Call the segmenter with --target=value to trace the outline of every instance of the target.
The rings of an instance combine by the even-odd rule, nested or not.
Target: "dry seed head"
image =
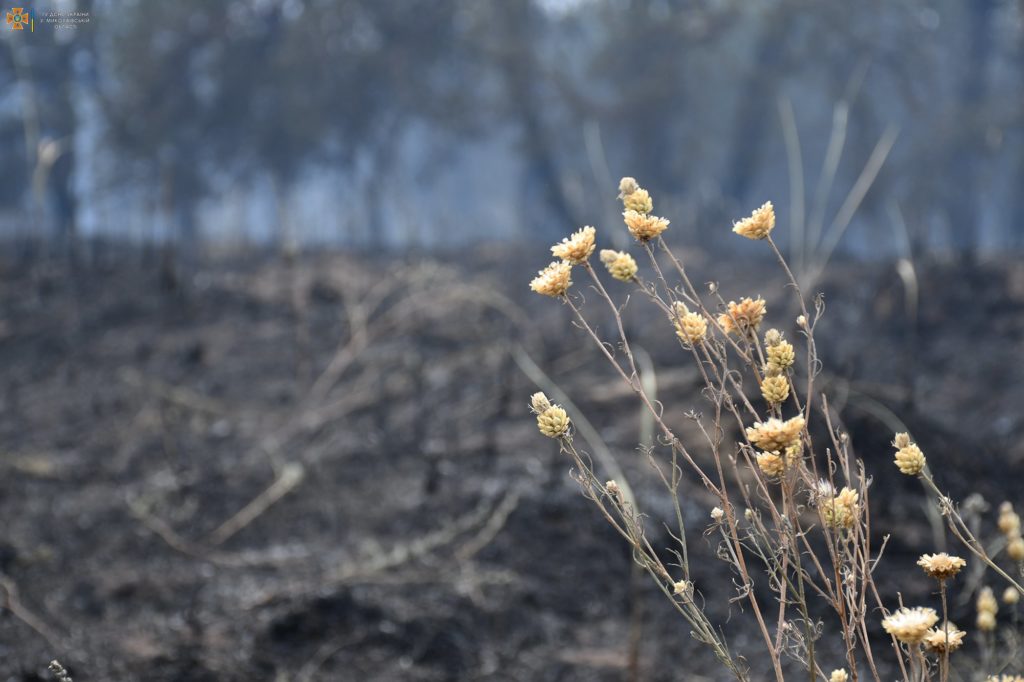
[[[900,641],[907,644],[917,644],[923,640],[932,626],[937,622],[938,616],[934,608],[920,607],[911,608],[903,607],[883,619],[882,624],[884,629]]]
[[[748,297],[738,302],[730,301],[727,307],[727,312],[719,316],[719,323],[726,333],[745,333],[757,330],[765,315],[766,309],[765,301],[759,297],[755,300]]]
[[[666,230],[669,224],[669,220],[655,216],[638,212],[634,210],[626,210],[623,214],[624,221],[631,235],[639,241],[645,242],[658,236]]]
[[[803,417],[799,416],[784,421],[773,417],[764,422],[758,422],[746,429],[747,439],[755,446],[765,451],[783,451],[798,441],[805,424]]]
[[[1024,539],[1019,535],[1010,539],[1007,545],[1007,554],[1010,559],[1017,562],[1021,562],[1024,561]]]
[[[621,500],[621,489],[617,482],[613,480],[606,481],[605,488],[607,493],[617,500]]]
[[[635,259],[629,254],[624,252],[605,249],[600,252],[600,258],[609,273],[614,279],[625,282],[632,281],[636,274],[638,269]]]
[[[771,478],[781,478],[787,468],[792,468],[798,465],[802,448],[799,441],[786,448],[784,459],[779,451],[763,452],[756,455],[757,465],[765,475]]]
[[[956,576],[966,564],[965,560],[959,557],[952,556],[944,552],[935,554],[926,554],[921,556],[917,563],[929,577],[939,580],[946,580]]]
[[[990,612],[985,611],[977,613],[976,623],[976,627],[983,632],[993,632],[996,628],[996,621],[995,614]]]
[[[673,306],[673,320],[677,335],[686,343],[692,345],[698,344],[704,340],[707,330],[707,323],[701,315],[691,311],[681,302],[677,301]]]
[[[926,648],[930,651],[941,654],[955,651],[961,647],[967,632],[959,630],[953,623],[947,623],[942,626],[930,629],[927,633],[923,641]]]
[[[976,601],[976,608],[979,613],[989,613],[994,616],[998,611],[998,604],[990,587],[986,586],[979,591]]]
[[[595,250],[596,240],[596,231],[594,227],[585,226],[560,242],[551,247],[552,254],[566,262],[575,265],[583,264]]]
[[[894,439],[892,443],[893,447],[898,450],[908,446],[912,442],[910,438],[908,433],[896,433]]]
[[[774,371],[783,372],[794,364],[795,358],[795,352],[793,346],[784,340],[780,340],[780,342],[767,348],[767,363]]]
[[[783,341],[783,335],[779,330],[772,328],[767,331],[764,336],[764,342],[766,347],[776,346]]]
[[[733,231],[741,236],[745,237],[752,240],[761,240],[766,238],[775,226],[775,215],[772,203],[770,201],[765,203],[760,207],[752,212],[750,216],[734,224]]]
[[[634,191],[624,196],[623,199],[624,209],[631,210],[648,215],[653,209],[653,202],[647,190],[639,188]]]
[[[1002,597],[1003,602],[1008,605],[1016,605],[1020,599],[1020,594],[1017,589],[1008,586],[1004,591]]]
[[[1005,501],[1000,506],[999,516],[997,524],[1001,532],[1008,536],[1016,536],[1020,534],[1021,525],[1019,516],[1015,513],[1012,503]]]
[[[805,328],[807,327],[807,318],[803,315],[799,315],[796,319],[796,323],[798,327]]]
[[[673,583],[673,594],[678,595],[686,596],[693,590],[693,582],[685,580],[681,580]]]
[[[724,510],[717,506],[712,509],[710,514],[711,518],[714,522],[719,523],[723,520],[724,516]]]
[[[538,272],[538,276],[531,281],[530,286],[533,291],[546,296],[556,297],[564,295],[572,283],[571,278],[571,265],[565,262],[553,262],[544,269]]]
[[[538,428],[542,434],[551,438],[558,438],[564,435],[568,430],[570,422],[569,418],[565,410],[559,406],[553,405],[538,415],[537,420]]]
[[[762,394],[765,400],[770,404],[778,405],[784,402],[788,398],[790,389],[788,379],[784,376],[779,375],[777,376],[770,376],[764,379],[761,385]]]
[[[901,473],[914,476],[921,474],[925,467],[926,459],[922,451],[916,444],[912,442],[896,451],[895,463]]]
[[[636,180],[632,177],[622,177],[619,184],[619,198],[623,198],[628,195],[640,189],[640,188]]]
[[[534,414],[540,414],[552,406],[547,396],[543,392],[536,392],[531,397],[531,409]]]
[[[831,672],[829,678],[829,682],[848,682],[849,676],[845,669],[836,669]]]
[[[849,528],[853,526],[859,515],[859,493],[845,486],[836,496],[820,505],[820,510],[825,523],[832,528]]]

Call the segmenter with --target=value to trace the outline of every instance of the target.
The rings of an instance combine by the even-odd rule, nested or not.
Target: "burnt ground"
[[[638,635],[640,680],[723,679],[713,660],[643,579],[630,590],[630,556],[578,493],[552,443],[537,435],[526,405],[534,386],[515,361],[520,347],[578,402],[615,452],[653,518],[666,508],[665,496],[636,448],[640,411],[560,305],[529,294],[525,282],[545,256],[492,247],[474,252],[470,265],[425,258],[372,259],[353,255],[309,256],[289,265],[272,259],[226,260],[204,266],[183,284],[137,254],[121,254],[70,275],[54,265],[6,266],[0,276],[0,605],[0,680],[46,680],[46,662],[59,657],[77,680],[628,680],[631,633]],[[888,598],[934,599],[912,569],[917,553],[937,549],[918,483],[894,473],[887,444],[894,426],[906,424],[928,454],[939,481],[958,497],[977,491],[991,504],[1021,495],[1018,474],[1024,454],[1024,365],[1024,265],[1010,261],[918,264],[920,304],[911,307],[892,265],[838,264],[820,286],[828,304],[819,335],[826,387],[874,477],[872,509],[877,533],[894,533],[878,576]],[[695,484],[685,498],[696,580],[735,651],[747,653],[756,679],[764,661],[747,615],[725,605],[731,586],[700,531],[711,503]],[[655,362],[669,421],[684,428],[683,411],[702,404],[695,379],[659,317],[635,296],[625,320]],[[781,299],[781,280],[768,262],[717,271],[726,298],[759,292],[768,299],[770,323],[790,331],[795,311]],[[705,259],[693,254],[695,279],[705,282]],[[669,542],[653,519],[649,528],[656,547]],[[826,637],[820,646],[839,662],[838,643]],[[958,604],[954,620],[970,622],[969,606]]]

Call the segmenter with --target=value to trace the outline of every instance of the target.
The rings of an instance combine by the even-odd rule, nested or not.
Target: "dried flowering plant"
[[[631,548],[633,557],[718,660],[738,681],[754,679],[748,660],[762,660],[756,679],[784,680],[784,671],[798,669],[810,680],[882,680],[874,643],[884,630],[905,682],[950,678],[950,654],[960,648],[967,634],[948,621],[947,588],[967,562],[945,553],[923,555],[918,562],[925,575],[938,583],[942,612],[928,606],[887,608],[872,575],[886,544],[873,545],[868,476],[862,461],[853,456],[849,439],[835,426],[827,398],[814,387],[820,367],[814,333],[824,311],[820,296],[809,304],[772,236],[777,220],[769,201],[732,226],[737,235],[766,244],[782,268],[800,309],[792,332],[800,348],[775,327],[764,298],[750,295],[727,303],[714,283],[703,293],[694,286],[684,264],[663,239],[670,221],[654,215],[653,197],[632,178],[623,178],[619,186],[625,226],[637,243],[637,258],[625,251],[601,250],[599,259],[610,278],[635,289],[664,315],[670,333],[699,372],[711,413],[686,412],[696,436],[681,437],[665,419],[669,409],[647,393],[621,314],[622,303],[607,290],[603,276],[589,262],[599,239],[594,227],[584,227],[551,248],[556,260],[530,283],[535,292],[560,300],[647,411],[660,434],[660,446],[647,450],[647,459],[668,491],[673,507],[672,547],[655,547],[647,534],[640,501],[624,494],[625,481],[604,480],[575,440],[571,414],[539,393],[530,400],[540,432],[556,441],[571,460],[573,474],[585,496]],[[680,498],[685,485],[702,485],[715,501],[705,533],[719,543],[717,555],[732,568],[733,600],[747,606],[764,645],[761,652],[735,652],[705,609],[702,586],[692,581],[688,533]],[[904,433],[893,438],[897,471],[918,477],[935,498],[951,532],[977,558],[1008,581],[1015,596],[1024,593],[1019,584],[996,564],[962,518],[955,503],[940,492],[927,467],[924,452]],[[578,268],[614,321],[611,338],[603,336],[573,286],[572,269]],[[1020,539],[1020,521],[1004,513],[999,526]],[[823,653],[817,642],[825,636],[840,642]],[[838,649],[845,660],[823,661]],[[637,259],[649,264],[649,275],[641,274]],[[1024,561],[1023,539],[1017,548]]]

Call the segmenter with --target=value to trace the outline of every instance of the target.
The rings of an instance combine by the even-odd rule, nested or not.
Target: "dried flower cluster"
[[[720,315],[718,321],[724,332],[744,336],[757,330],[766,313],[766,305],[764,300],[759,297],[755,300],[748,297],[741,299],[738,303],[732,300],[728,303],[726,312]]]
[[[921,556],[917,563],[924,571],[928,576],[937,580],[947,580],[957,575],[966,564],[965,560],[959,557],[952,556],[944,552],[936,554],[926,554]]]
[[[633,280],[637,274],[638,268],[636,261],[630,254],[619,251],[605,249],[600,252],[600,260],[605,266],[608,272],[614,279],[625,282],[629,282]]]
[[[678,337],[687,345],[696,345],[703,341],[707,332],[707,322],[700,314],[690,311],[684,303],[676,302],[673,306],[672,320]]]
[[[768,237],[775,225],[775,215],[772,203],[770,201],[765,203],[760,207],[752,212],[750,216],[739,221],[734,225],[733,230],[735,233],[752,240],[762,240]]]
[[[897,433],[892,445],[896,448],[895,463],[901,473],[908,475],[920,475],[924,470],[926,462],[925,456],[917,444],[911,441],[908,434],[904,433]]]
[[[695,409],[685,413],[697,426],[684,437],[676,434],[672,412],[644,383],[620,312],[624,306],[609,294],[588,261],[597,248],[597,230],[584,226],[550,248],[556,259],[530,282],[534,292],[561,299],[575,316],[575,324],[588,335],[638,398],[658,432],[657,443],[642,449],[669,491],[678,527],[671,530],[673,561],[645,535],[648,515],[614,462],[604,461],[614,479],[599,478],[589,455],[577,449],[568,412],[539,392],[530,397],[539,432],[558,441],[584,494],[628,543],[635,562],[651,577],[691,626],[694,634],[740,682],[752,680],[746,653],[734,654],[720,626],[704,610],[705,597],[692,582],[682,500],[696,480],[714,502],[706,535],[717,537],[717,556],[728,564],[734,580],[731,601],[743,600],[754,615],[775,681],[783,682],[783,656],[796,661],[810,679],[823,679],[826,669],[813,642],[833,633],[847,661],[828,675],[828,682],[848,682],[868,668],[879,682],[867,618],[878,608],[885,614],[881,626],[900,644],[893,648],[908,681],[950,680],[950,654],[964,646],[968,634],[949,622],[947,594],[968,562],[945,552],[921,555],[916,564],[938,584],[942,611],[924,606],[887,611],[873,576],[880,552],[869,519],[869,474],[852,453],[848,436],[834,426],[835,410],[814,386],[819,361],[813,333],[824,308],[810,306],[771,236],[776,216],[769,201],[732,226],[736,235],[763,242],[780,261],[799,302],[798,339],[805,362],[796,367],[796,348],[774,327],[757,336],[768,313],[763,297],[725,301],[714,283],[703,294],[694,288],[685,266],[661,237],[670,223],[654,214],[651,194],[628,176],[618,184],[625,226],[652,263],[653,279],[640,275],[637,261],[628,251],[600,250],[600,259],[611,279],[632,284],[664,314],[689,358],[696,362],[703,382],[700,396],[711,403],[711,417]],[[1001,596],[1015,611],[1021,596],[1020,585],[992,561],[952,501],[936,486],[922,449],[905,433],[896,433],[893,440],[897,470],[918,480],[930,493],[949,530],[983,565],[995,570],[1012,585]],[[582,298],[567,296],[576,265],[594,282],[593,290],[614,316],[616,324],[598,327],[590,323]],[[1024,545],[1020,519],[1009,502],[1000,507],[998,523],[1008,558],[1024,565]],[[998,605],[991,587],[978,591],[976,627],[983,632],[995,630]],[[834,632],[825,626],[825,612],[832,612]],[[758,388],[767,406],[749,398]],[[762,604],[769,590],[776,604]],[[678,284],[667,279],[674,267]],[[972,569],[965,583],[977,579]]]
[[[916,644],[922,642],[938,619],[938,615],[934,609],[926,607],[920,607],[910,608],[904,607],[884,618],[882,622],[883,628],[889,633],[905,644]]]

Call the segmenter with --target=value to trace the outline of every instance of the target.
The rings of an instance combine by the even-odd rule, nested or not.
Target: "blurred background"
[[[0,10],[0,519],[0,680],[38,680],[50,658],[60,657],[78,680],[691,680],[720,678],[715,666],[646,585],[632,583],[629,556],[580,497],[561,458],[535,432],[526,399],[537,388],[570,394],[612,452],[657,516],[665,494],[635,449],[650,431],[628,394],[556,303],[528,294],[527,281],[550,260],[548,245],[584,224],[597,225],[600,247],[629,248],[616,196],[620,176],[635,175],[673,226],[666,235],[701,282],[719,281],[725,299],[764,294],[771,324],[791,334],[795,310],[766,251],[731,234],[731,223],[771,199],[779,216],[778,238],[802,283],[829,302],[820,342],[825,385],[868,466],[888,467],[891,432],[909,429],[957,495],[977,494],[977,514],[1020,491],[1006,467],[1024,461],[1024,375],[1019,357],[1024,344],[1024,4],[1018,0],[764,0],[178,0],[21,0]],[[889,547],[892,593],[925,589],[900,582],[902,563],[945,542],[913,482],[880,477],[875,486],[892,494],[876,530],[901,529]],[[697,372],[686,367],[659,317],[636,302],[625,313],[676,422],[701,401]],[[758,649],[741,613],[716,615],[738,651]],[[694,484],[684,510],[699,528],[713,502]],[[709,545],[706,560],[709,597],[728,591]]]

